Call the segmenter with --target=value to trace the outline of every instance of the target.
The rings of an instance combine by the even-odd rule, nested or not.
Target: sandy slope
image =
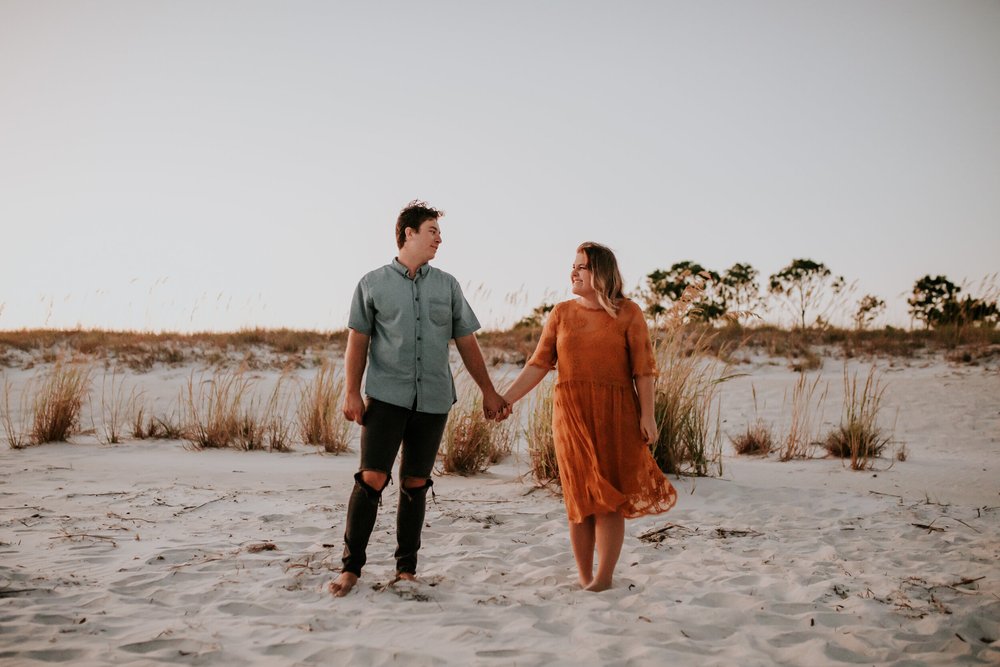
[[[910,460],[873,473],[849,471],[836,461],[726,460],[723,479],[679,480],[680,502],[669,514],[629,522],[615,589],[599,595],[577,590],[561,501],[520,478],[523,467],[514,458],[476,478],[441,477],[427,515],[419,584],[391,584],[395,490],[389,487],[370,551],[370,563],[356,593],[336,601],[322,590],[339,562],[345,505],[357,456],[186,451],[179,442],[144,442],[104,447],[87,438],[20,451],[0,450],[0,657],[3,664],[317,664],[650,665],[999,664],[1000,640],[1000,377],[995,369],[957,368],[940,363],[891,371],[887,402],[897,414],[897,436],[906,442]],[[724,387],[724,428],[735,432],[753,413],[750,383],[758,392],[758,413],[780,422],[782,394],[793,380],[786,369],[762,364]],[[828,363],[831,388],[827,419],[836,419],[840,369]],[[141,380],[158,382],[164,399],[184,372],[164,371]],[[275,550],[253,550],[266,542]]]

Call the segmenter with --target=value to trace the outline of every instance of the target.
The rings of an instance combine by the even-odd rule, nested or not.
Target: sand
[[[1000,664],[1000,373],[996,367],[956,366],[932,359],[908,363],[881,362],[887,374],[886,415],[909,454],[905,462],[878,460],[875,470],[857,472],[832,459],[790,461],[736,457],[727,447],[722,478],[672,479],[680,492],[678,507],[666,514],[629,521],[614,588],[599,595],[578,590],[560,498],[533,485],[518,454],[476,477],[439,476],[427,514],[418,583],[392,583],[396,486],[388,487],[360,585],[347,598],[333,599],[324,589],[338,569],[345,510],[358,455],[330,456],[300,445],[291,453],[192,451],[179,441],[137,441],[103,446],[90,436],[0,454],[0,663],[275,665],[321,664],[408,665],[917,665]],[[739,369],[747,374],[722,386],[722,430],[734,434],[756,414],[781,425],[794,375],[782,364],[757,358]],[[159,369],[127,378],[145,388],[154,402],[168,402],[192,369]],[[829,390],[820,427],[838,420],[842,366],[829,358],[821,375]],[[28,372],[7,371],[8,378],[22,383]]]

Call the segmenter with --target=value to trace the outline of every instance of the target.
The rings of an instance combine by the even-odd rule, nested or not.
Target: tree
[[[757,279],[759,272],[748,263],[736,263],[721,276],[718,290],[727,313],[732,314],[749,314],[760,304],[760,288]]]
[[[874,295],[864,295],[864,297],[859,301],[857,310],[854,316],[855,328],[860,331],[864,330],[880,315],[886,310],[886,302]]]
[[[910,307],[909,311],[915,318],[924,322],[927,328],[948,325],[962,326],[966,324],[979,323],[994,327],[1000,318],[1000,308],[995,300],[990,302],[989,298],[975,298],[969,295],[960,300],[958,296],[963,289],[943,276],[933,277],[926,275],[914,284],[912,296],[906,300]]]
[[[664,304],[665,300],[672,304],[679,302],[687,289],[692,288],[698,291],[697,297],[692,301],[693,306],[690,312],[691,318],[711,322],[725,314],[726,308],[721,296],[717,292],[720,279],[718,272],[707,270],[697,263],[689,261],[674,263],[668,270],[655,270],[647,275],[646,283],[647,291],[646,297],[648,313],[654,317],[665,312],[667,308]]]
[[[991,327],[996,325],[1000,319],[1000,310],[996,301],[991,302],[966,296],[964,300],[959,303],[956,316],[949,322],[958,324],[973,323],[980,323]]]
[[[512,326],[514,329],[527,328],[536,328],[542,326],[546,317],[553,309],[555,304],[544,302],[533,309],[530,315],[524,317]]]
[[[784,299],[784,305],[797,315],[802,329],[806,329],[806,314],[811,310],[825,310],[819,307],[832,305],[829,301],[844,289],[845,283],[843,276],[833,276],[827,265],[808,259],[793,259],[791,263],[780,271],[769,276],[769,292]]]
[[[961,292],[961,288],[942,275],[934,277],[926,275],[915,282],[912,295],[906,300],[910,307],[909,312],[913,317],[924,322],[927,329],[945,323],[946,319],[952,318],[957,314],[958,308],[957,296]]]

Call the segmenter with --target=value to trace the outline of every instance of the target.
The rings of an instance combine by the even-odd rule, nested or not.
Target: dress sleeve
[[[539,366],[549,370],[555,369],[557,360],[557,333],[558,321],[560,317],[560,309],[557,307],[552,311],[545,324],[540,338],[535,350],[527,363],[528,365]]]
[[[649,332],[642,310],[632,302],[629,307],[632,312],[626,333],[626,339],[631,369],[633,377],[658,374],[656,363]]]

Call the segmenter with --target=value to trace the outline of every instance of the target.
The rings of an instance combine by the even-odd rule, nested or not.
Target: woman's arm
[[[512,404],[534,389],[550,370],[541,366],[531,365],[525,365],[521,372],[512,384],[503,394],[503,398],[510,404]]]
[[[652,444],[657,439],[658,431],[655,419],[654,396],[653,384],[654,382],[654,376],[650,375],[643,375],[635,377],[635,384],[639,400],[640,412],[640,427],[643,436],[648,444]]]

